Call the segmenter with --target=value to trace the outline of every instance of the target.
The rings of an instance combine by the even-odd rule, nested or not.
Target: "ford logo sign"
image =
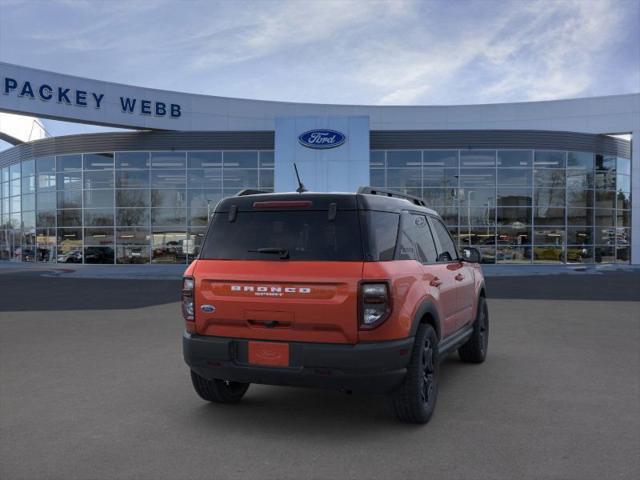
[[[216,310],[214,306],[206,304],[201,306],[201,310],[204,312],[209,313],[215,312],[215,310]]]
[[[344,144],[346,140],[346,136],[338,131],[327,129],[315,129],[302,133],[298,138],[300,144],[308,148],[319,149],[325,149],[334,148]]]

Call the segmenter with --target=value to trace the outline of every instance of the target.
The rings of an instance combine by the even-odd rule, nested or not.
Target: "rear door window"
[[[239,211],[232,222],[228,213],[220,212],[213,216],[200,258],[205,259],[232,260],[270,260],[279,261],[283,259],[313,261],[362,261],[363,255],[359,220],[357,211],[339,211],[331,221],[327,211],[292,210],[280,211]]]
[[[400,215],[398,213],[375,211],[363,211],[364,222],[367,227],[368,253],[369,260],[374,261],[388,261],[393,260],[398,233],[398,227]]]
[[[429,223],[435,239],[436,239],[438,255],[437,260],[439,262],[449,262],[456,261],[458,257],[457,251],[454,243],[446,227],[438,219],[430,217],[429,219]]]
[[[400,260],[407,260],[412,259],[424,264],[435,262],[437,257],[436,248],[425,216],[418,214],[407,214],[403,219],[403,224],[400,242],[400,247],[398,256]]]

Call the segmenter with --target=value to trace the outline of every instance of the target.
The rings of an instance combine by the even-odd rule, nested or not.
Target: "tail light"
[[[194,292],[195,280],[191,277],[183,277],[182,296],[182,310],[183,316],[186,321],[194,321]]]
[[[359,303],[360,329],[366,330],[375,328],[384,322],[389,316],[391,312],[391,298],[389,292],[389,285],[385,282],[379,282],[375,283],[361,283],[359,295],[360,299]]]

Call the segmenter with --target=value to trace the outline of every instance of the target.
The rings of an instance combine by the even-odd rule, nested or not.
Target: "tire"
[[[393,414],[399,420],[403,422],[421,424],[427,423],[431,418],[435,408],[438,393],[437,382],[439,366],[438,357],[438,338],[435,331],[431,325],[421,324],[416,334],[414,345],[406,376],[403,382],[395,391],[390,394],[390,402]]]
[[[488,349],[489,327],[489,318],[487,304],[484,297],[479,297],[478,304],[478,312],[473,327],[473,333],[466,343],[461,346],[458,351],[461,360],[467,363],[481,363],[485,361]]]
[[[204,400],[216,403],[225,403],[229,404],[238,403],[242,398],[248,389],[250,384],[247,383],[233,382],[217,379],[210,380],[202,377],[191,370],[191,378],[193,386],[197,394]]]

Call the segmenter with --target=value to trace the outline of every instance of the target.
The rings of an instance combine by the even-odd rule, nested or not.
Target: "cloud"
[[[45,2],[0,0],[0,60],[106,80],[216,95],[327,103],[414,104],[477,103],[536,100],[638,91],[640,83],[640,39],[637,27],[640,8],[638,0],[484,1],[357,1],[339,0],[317,1],[117,1],[103,2],[81,1]]]

